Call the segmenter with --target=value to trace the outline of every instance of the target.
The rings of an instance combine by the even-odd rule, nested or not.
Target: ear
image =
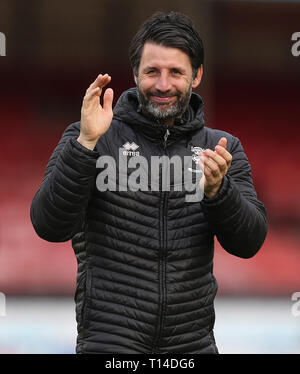
[[[137,77],[134,73],[134,80],[137,86]]]
[[[196,76],[193,81],[192,86],[192,88],[196,88],[200,83],[202,78],[203,72],[203,65],[202,65],[198,68]]]

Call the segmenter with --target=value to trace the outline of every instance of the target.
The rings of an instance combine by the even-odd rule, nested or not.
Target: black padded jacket
[[[132,88],[122,94],[114,109],[114,118],[108,131],[101,137],[93,151],[87,149],[77,142],[80,129],[80,122],[68,126],[48,163],[43,181],[32,202],[30,214],[33,226],[40,237],[50,242],[61,242],[71,240],[78,264],[77,286],[75,296],[78,335],[76,353],[118,353],[123,354],[174,353],[218,353],[213,332],[215,319],[214,300],[217,290],[217,283],[213,271],[214,237],[229,254],[244,258],[252,257],[262,247],[267,231],[265,206],[258,200],[252,181],[250,165],[239,140],[228,133],[204,126],[203,103],[199,95],[193,93],[188,110],[169,130],[163,125],[155,123],[141,114],[139,110],[136,89]],[[189,203],[186,198],[187,190],[172,190],[172,181],[169,189],[145,190],[100,189],[98,184],[106,180],[97,177],[111,166],[96,163],[101,156],[108,156],[116,160],[122,155],[127,159],[132,159],[139,154],[149,161],[151,156],[192,156],[191,147],[214,148],[223,135],[227,138],[227,148],[233,157],[231,166],[223,179],[221,188],[215,197]],[[114,179],[118,188],[118,177]]]

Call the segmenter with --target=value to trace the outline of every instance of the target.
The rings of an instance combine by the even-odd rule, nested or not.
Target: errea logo
[[[124,149],[122,153],[123,153],[124,156],[138,156],[140,155],[139,151],[136,151],[139,147],[136,143],[132,142],[133,143],[126,142],[126,143],[122,145],[123,149]]]

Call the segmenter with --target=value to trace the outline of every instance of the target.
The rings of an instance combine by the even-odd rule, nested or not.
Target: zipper
[[[159,353],[159,342],[161,338],[163,326],[163,322],[165,313],[166,295],[166,260],[167,238],[167,211],[168,191],[162,191],[162,181],[163,175],[161,175],[160,184],[160,195],[159,218],[159,244],[160,242],[159,253],[158,273],[159,281],[159,303],[158,320],[157,327],[152,348],[152,353]],[[170,132],[168,126],[166,126],[166,130],[163,139],[163,153],[164,155],[167,146],[167,142]]]
[[[159,226],[160,233],[159,240],[160,240],[159,263],[158,272],[159,270],[159,310],[157,328],[153,346],[152,353],[158,353],[158,348],[162,333],[164,316],[165,316],[166,294],[166,263],[167,241],[167,213],[168,191],[161,191],[160,210],[159,214],[160,220],[160,228]]]
[[[165,131],[163,142],[163,147],[165,151],[167,144],[167,140],[170,134],[170,132],[167,126],[166,129],[166,133]]]

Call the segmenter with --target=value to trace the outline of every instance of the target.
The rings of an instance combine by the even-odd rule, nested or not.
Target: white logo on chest
[[[138,156],[140,155],[139,151],[136,151],[139,147],[136,143],[132,142],[133,143],[126,142],[126,143],[122,145],[123,149],[123,152],[122,152],[124,156]]]

